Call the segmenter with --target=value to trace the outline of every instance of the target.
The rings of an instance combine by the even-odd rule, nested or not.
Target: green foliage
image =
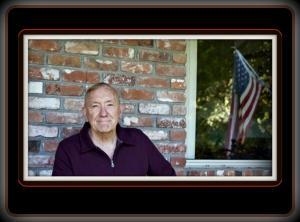
[[[248,131],[245,144],[236,148],[235,159],[271,159],[272,111],[272,97],[271,99],[272,73],[272,47],[271,40],[198,40],[197,91],[197,112],[196,135],[196,159],[225,159],[224,150],[226,133],[230,111],[233,81],[233,56],[234,46],[237,47],[265,83],[265,87],[263,89],[252,121],[252,125]]]

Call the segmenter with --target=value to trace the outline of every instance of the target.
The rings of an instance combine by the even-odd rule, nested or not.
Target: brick
[[[51,98],[33,97],[29,97],[29,108],[38,109],[59,109],[60,107],[60,100],[57,98]]]
[[[161,62],[168,62],[170,57],[169,53],[165,52],[161,52],[152,50],[140,50],[139,55],[139,59],[142,60],[148,61]]]
[[[117,85],[121,85],[134,86],[135,84],[135,77],[131,76],[123,75],[107,74],[104,78],[104,82],[111,84]]]
[[[41,80],[39,79],[54,80],[59,80],[59,70],[55,69],[47,68],[43,68],[29,67],[29,78],[32,79],[36,79]]]
[[[252,169],[245,169],[244,171],[243,169],[242,175],[245,176],[254,176],[254,173]]]
[[[176,166],[177,168],[177,166],[184,167],[186,163],[186,161],[185,157],[171,157],[170,160],[170,162],[172,166]]]
[[[173,115],[186,115],[186,107],[183,105],[173,105],[173,107],[172,111]]]
[[[28,63],[31,64],[43,64],[44,62],[44,54],[37,53],[33,52],[29,52],[28,55]]]
[[[46,94],[55,95],[60,95],[60,85],[58,84],[54,84],[50,83],[52,84],[47,84],[46,87]]]
[[[132,100],[153,100],[154,98],[154,93],[149,91],[144,90],[132,89],[124,89],[121,91],[121,95],[123,99]]]
[[[186,131],[184,130],[171,130],[170,133],[170,140],[175,141],[185,141],[186,137]]]
[[[29,136],[32,137],[42,136],[45,137],[57,137],[58,133],[58,128],[56,127],[41,126],[37,126],[29,125]]]
[[[175,53],[177,54],[173,54],[173,56],[172,60],[174,63],[181,64],[185,64],[187,60],[187,56],[184,54],[179,54]]]
[[[150,77],[141,77],[137,79],[137,81],[136,85],[141,86],[143,86],[147,88],[149,87],[158,88],[168,88],[170,87],[169,80],[156,78]]]
[[[122,113],[135,113],[135,105],[133,104],[122,104],[122,109],[123,107]]]
[[[83,118],[82,114],[76,113],[66,113],[52,112],[48,112],[46,115],[46,122],[49,123],[57,123],[74,124],[78,124],[82,123],[84,118]]]
[[[62,133],[61,134],[63,135],[60,135],[64,138],[66,138],[78,133],[79,133],[81,128],[67,127],[66,127],[62,129]]]
[[[164,117],[162,118],[158,118],[157,121],[157,127],[162,128],[184,128],[186,127],[186,123],[185,118],[174,118],[168,117]]]
[[[99,53],[99,51],[97,43],[92,41],[67,41],[65,44],[65,51],[71,53],[77,53],[91,55],[98,55]]]
[[[31,82],[30,80],[29,85],[29,93],[33,93],[42,94],[43,92],[43,82]]]
[[[76,70],[65,69],[63,75],[63,80],[69,82],[89,83],[96,83],[100,82],[99,74],[96,72],[88,72],[84,71]]]
[[[41,141],[39,140],[29,140],[28,143],[28,151],[30,152],[34,152],[36,153],[40,151],[40,149]]]
[[[100,75],[96,72],[88,72],[79,70],[75,70],[65,69],[64,72],[64,81],[73,82],[86,83],[84,82],[91,83],[97,83],[100,81],[99,76]]]
[[[45,155],[29,155],[28,158],[28,165],[32,167],[33,166],[40,167],[52,165],[51,163],[53,162],[53,156]]]
[[[225,172],[224,170],[217,170],[216,172],[216,176],[224,176]]]
[[[135,57],[134,56],[135,52],[133,48],[124,48],[108,47],[104,47],[103,50],[103,55],[108,57],[121,58],[127,58],[131,59]]]
[[[132,126],[137,127],[141,126],[145,127],[149,127],[153,126],[154,122],[154,120],[150,117],[140,117],[130,116],[126,116],[124,117],[123,118],[123,124],[126,126]]]
[[[225,170],[224,172],[224,176],[235,176],[235,170]]]
[[[171,88],[174,89],[186,89],[186,87],[185,80],[183,79],[171,79]]]
[[[43,122],[43,116],[40,112],[30,111],[29,110],[28,116],[29,122],[32,123],[39,123]]]
[[[170,154],[179,153],[185,153],[186,151],[186,146],[183,144],[177,144],[165,143],[161,143],[156,145],[159,151],[164,154],[168,154],[172,153]]]
[[[63,79],[64,81],[73,82],[77,82],[82,83],[86,82],[86,72],[78,70],[73,70],[65,69],[63,75]]]
[[[176,177],[177,176],[185,176],[185,173],[183,168],[175,168]]]
[[[39,176],[52,176],[52,170],[40,170],[39,172]]]
[[[42,78],[48,80],[59,80],[60,75],[59,74],[59,70],[50,68],[41,68],[40,71],[42,75]]]
[[[143,129],[143,131],[150,139],[151,140],[168,140],[169,137],[167,132],[162,130],[147,130]]]
[[[56,151],[59,144],[60,143],[56,140],[45,140],[44,143],[44,150],[47,152],[54,152]]]
[[[64,101],[64,108],[67,110],[78,111],[82,110],[82,109],[84,105],[84,100],[82,99],[76,99],[66,98]]]
[[[60,91],[61,95],[66,96],[81,96],[83,93],[83,88],[81,86],[73,85],[61,85],[60,87]]]
[[[79,96],[83,95],[83,91],[84,92],[82,87],[77,85],[61,85],[60,88],[60,95],[65,96]]]
[[[215,176],[215,170],[207,170],[206,173],[207,176]]]
[[[39,50],[55,52],[60,50],[61,47],[60,46],[58,42],[59,41],[51,40],[29,40],[29,47],[30,49]]]
[[[87,72],[86,75],[87,73],[86,78],[86,82],[89,83],[96,83],[100,82],[100,78],[98,73],[96,72]]]
[[[80,61],[80,57],[78,56],[70,56],[57,54],[53,54],[48,56],[48,64],[60,66],[78,67],[80,67],[81,66]]]
[[[207,176],[207,171],[205,170],[200,170],[200,176]]]
[[[263,170],[261,169],[255,169],[257,170],[253,170],[254,176],[263,176]]]
[[[182,40],[157,40],[157,47],[161,49],[173,50],[178,51],[185,51],[186,47],[186,41]]]
[[[166,115],[170,114],[170,109],[169,105],[165,104],[146,103],[145,103],[140,103],[139,106],[139,112],[143,114],[151,114]]]
[[[136,46],[142,46],[153,47],[153,40],[138,40],[128,39],[126,40],[121,40],[121,44],[125,45]]]
[[[194,170],[190,170],[187,172],[187,176],[200,176],[200,171]]]
[[[34,67],[29,67],[28,72],[29,79],[36,79],[38,80],[43,79],[42,72],[41,74],[40,68]]]
[[[156,73],[161,76],[184,76],[186,75],[186,71],[185,66],[166,65],[162,64],[157,64],[156,67]]]
[[[153,68],[152,64],[146,63],[132,62],[122,61],[121,64],[121,69],[122,71],[137,74],[151,74],[153,70]]]
[[[51,83],[46,85],[46,94],[53,95],[70,96],[80,96],[82,95],[84,91],[82,87],[77,85],[65,85],[53,84]]]
[[[92,58],[84,58],[84,63],[85,67],[93,69],[101,70],[106,71],[117,71],[118,69],[118,61],[109,60],[105,60]]]
[[[185,93],[180,92],[166,91],[158,91],[157,94],[157,98],[159,101],[166,102],[185,102],[186,98],[184,94]]]

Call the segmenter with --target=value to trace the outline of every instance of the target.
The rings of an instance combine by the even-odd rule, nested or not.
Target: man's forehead
[[[111,99],[115,100],[117,96],[113,90],[107,87],[103,87],[96,89],[89,93],[89,95],[87,99]]]

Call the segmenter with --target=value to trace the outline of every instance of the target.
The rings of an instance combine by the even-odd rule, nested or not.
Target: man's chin
[[[103,133],[107,133],[112,131],[111,127],[107,126],[100,126],[99,128],[98,126],[98,130],[97,128],[98,132]]]

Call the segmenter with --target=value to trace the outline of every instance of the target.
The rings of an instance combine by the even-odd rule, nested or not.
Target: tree
[[[260,76],[265,83],[265,87],[262,91],[252,122],[252,125],[247,134],[247,138],[244,145],[237,148],[236,159],[271,159],[272,141],[271,137],[272,133],[272,100],[271,96],[272,76],[272,59],[271,61],[272,49],[271,40],[198,40],[198,56],[197,79],[197,111],[196,134],[196,159],[225,159],[224,150],[225,138],[230,110],[231,96],[233,81],[233,46],[237,46],[240,51]]]

